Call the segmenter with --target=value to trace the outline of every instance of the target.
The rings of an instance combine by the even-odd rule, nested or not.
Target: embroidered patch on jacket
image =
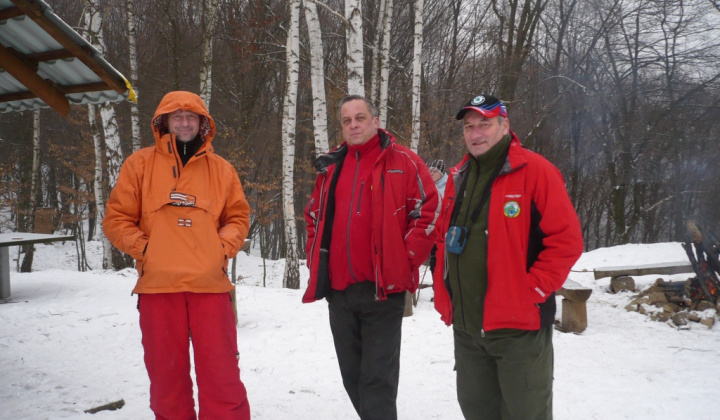
[[[170,200],[172,200],[171,205],[189,207],[195,206],[196,198],[197,197],[179,192],[170,192]]]
[[[179,218],[178,221],[178,226],[185,227],[191,227],[192,225],[192,220],[190,219],[185,219]]]
[[[520,205],[515,201],[509,201],[505,203],[504,208],[504,212],[505,216],[509,218],[513,218],[517,217],[520,213],[521,209],[520,210]]]
[[[397,173],[402,174],[404,173],[403,170],[399,169],[390,169],[386,172],[391,173]]]

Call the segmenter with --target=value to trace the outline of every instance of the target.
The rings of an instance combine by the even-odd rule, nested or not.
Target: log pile
[[[653,320],[670,323],[677,327],[685,327],[691,322],[696,322],[711,328],[714,324],[716,315],[720,309],[720,304],[716,304],[705,296],[698,278],[694,277],[684,281],[669,282],[659,279],[649,288],[632,300],[625,308],[626,310],[648,315]]]

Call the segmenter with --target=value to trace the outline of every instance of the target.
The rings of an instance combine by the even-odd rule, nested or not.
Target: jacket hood
[[[191,92],[183,91],[173,91],[164,96],[155,112],[152,122],[153,133],[157,143],[168,131],[168,127],[162,116],[178,110],[186,111],[190,111],[200,115],[200,128],[199,133],[205,143],[211,142],[214,137],[216,130],[216,126],[203,101],[198,95]]]

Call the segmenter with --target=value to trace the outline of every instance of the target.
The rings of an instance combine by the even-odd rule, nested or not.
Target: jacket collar
[[[314,161],[313,165],[319,173],[325,173],[328,167],[337,163],[348,154],[348,146],[345,141],[341,145],[327,153],[320,156]],[[390,133],[383,129],[378,129],[378,134],[379,136],[381,151],[386,149],[396,142],[395,138]]]
[[[503,175],[514,171],[524,166],[527,162],[522,152],[522,146],[519,139],[514,132],[510,131],[511,136],[512,138],[510,143],[507,158],[499,175]],[[450,169],[450,173],[454,176],[463,175],[468,170],[470,162],[469,161],[469,154],[465,154],[464,158],[454,167]]]

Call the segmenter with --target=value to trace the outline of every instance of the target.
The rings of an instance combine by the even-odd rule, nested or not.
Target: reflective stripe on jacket
[[[562,287],[571,268],[583,251],[583,240],[579,221],[568,195],[560,171],[542,156],[523,148],[513,132],[506,163],[493,184],[489,205],[488,228],[488,281],[483,322],[485,331],[506,328],[536,330],[553,322],[555,313],[555,291]],[[444,243],[455,201],[455,186],[460,185],[467,172],[467,157],[451,170],[444,196],[437,244],[437,263],[434,274],[434,304],[446,325],[451,325],[453,310],[451,296],[446,283],[447,274]],[[472,278],[461,278],[459,282],[472,281]]]
[[[439,205],[437,191],[425,163],[414,153],[405,147],[398,145],[390,134],[381,129],[379,133],[382,150],[372,169],[372,258],[378,299],[383,300],[387,294],[416,290],[419,278],[419,266],[426,260],[435,239],[435,224],[439,215]],[[346,144],[342,145],[314,161],[318,175],[313,193],[305,211],[307,238],[306,250],[310,275],[307,289],[303,297],[305,303],[325,298],[330,290],[330,280],[328,268],[332,226],[334,222],[341,223],[342,216],[334,213],[334,192],[337,176],[348,150]]]
[[[160,293],[183,292],[223,293],[233,289],[227,275],[228,260],[236,255],[248,234],[250,210],[235,169],[226,161],[214,153],[211,143],[215,133],[215,124],[200,98],[190,92],[171,92],[163,98],[152,120],[156,146],[144,148],[133,154],[125,161],[107,204],[103,227],[104,233],[114,246],[136,259],[139,278],[133,293]],[[175,136],[168,133],[162,116],[179,109],[191,111],[201,115],[200,133],[205,142],[183,168],[175,148]]]

